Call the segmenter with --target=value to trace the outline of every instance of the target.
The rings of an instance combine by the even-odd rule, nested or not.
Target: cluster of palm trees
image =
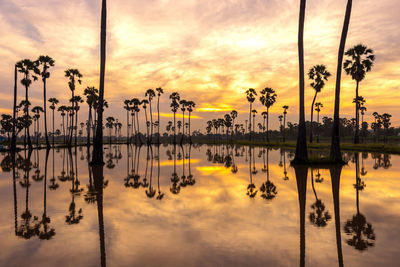
[[[155,143],[160,144],[160,100],[161,96],[165,91],[161,88],[156,88],[155,90],[151,89],[146,90],[145,94],[145,98],[141,100],[137,98],[128,99],[124,100],[124,108],[126,111],[126,121],[127,143],[132,142],[134,138],[135,143],[143,143],[142,137],[143,135],[140,130],[139,113],[142,109],[144,113],[146,130],[144,136],[147,144],[151,144]],[[178,121],[178,128],[183,127],[182,136],[180,142],[184,142],[185,137],[187,134],[189,142],[191,142],[191,115],[196,105],[194,101],[189,101],[181,98],[178,92],[173,92],[169,97],[171,101],[170,107],[174,117],[173,122],[169,122],[167,126],[167,133],[172,129],[174,136],[173,140],[176,144],[176,131],[177,125],[176,118],[176,114],[179,110],[182,111],[182,122]],[[153,102],[155,97],[157,97],[157,120],[153,120]],[[185,112],[188,112],[188,122],[185,124]],[[157,128],[157,134],[154,133]]]

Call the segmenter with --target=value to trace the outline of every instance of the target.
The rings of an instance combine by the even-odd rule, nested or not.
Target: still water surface
[[[304,264],[308,266],[398,266],[400,246],[400,157],[393,155],[358,153],[345,154],[350,163],[342,169],[294,169],[288,165],[294,154],[287,150],[273,150],[259,147],[189,146],[134,147],[112,145],[105,147],[104,179],[96,179],[88,165],[86,147],[50,150],[46,157],[46,150],[18,153],[14,173],[11,158],[8,154],[1,155],[0,190],[0,266],[99,266],[103,265],[114,266],[294,266]]]

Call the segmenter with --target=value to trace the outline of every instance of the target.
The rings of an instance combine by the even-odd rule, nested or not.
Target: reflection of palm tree
[[[172,184],[170,189],[171,193],[175,194],[179,194],[180,190],[180,185],[178,184],[179,180],[178,176],[176,172],[176,143],[174,143],[174,149],[173,153],[174,157],[174,171],[172,175],[171,180]]]
[[[288,179],[289,181],[289,177],[287,176],[286,161],[286,154],[283,150],[283,159],[284,175],[283,180],[287,181]]]
[[[368,247],[374,246],[375,236],[374,230],[371,224],[366,221],[366,217],[360,213],[359,206],[359,192],[365,188],[365,183],[361,180],[360,176],[359,157],[359,153],[356,153],[356,183],[354,186],[356,190],[356,198],[357,212],[351,219],[347,221],[344,227],[345,234],[353,236],[347,240],[347,244],[354,247],[356,249],[362,251],[368,249]]]
[[[250,160],[249,163],[249,167],[250,183],[247,188],[247,194],[250,198],[254,198],[258,192],[254,183],[253,182],[252,176],[254,172],[251,167],[252,167],[252,146],[250,146],[249,149],[249,156]]]
[[[335,222],[336,234],[336,238],[337,248],[339,267],[343,267],[343,258],[341,241],[340,222],[340,209],[339,196],[340,182],[340,178],[342,167],[343,166],[338,165],[334,165],[330,170],[331,177],[332,191],[334,203]]]
[[[314,182],[313,171],[311,168],[311,177],[312,187],[315,197],[316,201],[311,206],[312,212],[310,212],[309,219],[312,224],[318,227],[324,227],[326,226],[328,221],[330,221],[331,217],[331,216],[328,211],[325,211],[325,205],[320,198],[319,200],[316,192]]]
[[[150,146],[149,145],[151,154],[150,155],[151,159],[150,174],[150,180],[148,190],[146,190],[146,194],[148,198],[152,198],[154,197],[156,192],[153,187],[152,184],[153,165],[153,153],[152,146]]]
[[[266,174],[267,179],[266,182],[261,185],[260,190],[262,192],[261,197],[267,200],[271,200],[275,198],[278,192],[274,183],[269,180],[269,150],[267,147],[267,154],[266,152],[267,158],[266,156],[267,161],[265,165],[265,149],[263,150],[264,160],[264,167]],[[266,165],[266,169],[265,167]]]
[[[69,155],[71,167],[70,171],[71,181],[71,186],[72,186],[70,190],[72,197],[72,199],[69,208],[69,213],[66,217],[66,223],[71,225],[74,224],[78,224],[83,218],[82,209],[80,208],[77,213],[76,208],[75,199],[75,195],[79,195],[83,190],[82,188],[78,188],[80,184],[78,179],[76,178],[75,180],[74,167],[72,153],[70,149],[69,150]]]
[[[300,216],[300,266],[303,267],[305,266],[305,211],[306,201],[307,183],[307,179],[308,171],[307,167],[301,165],[297,165],[296,167],[295,165],[295,171],[297,184],[299,204]]]
[[[38,223],[37,228],[38,226],[38,235],[39,239],[49,240],[50,239],[56,234],[54,228],[49,227],[49,223],[51,222],[50,217],[47,216],[47,188],[46,184],[47,180],[47,167],[49,152],[48,148],[46,151],[45,169],[44,182],[44,189],[43,195],[44,193],[43,211],[42,220]]]
[[[157,144],[157,165],[158,165],[157,169],[157,173],[158,189],[158,194],[156,198],[159,200],[160,200],[164,197],[164,193],[161,192],[160,185],[160,144]]]

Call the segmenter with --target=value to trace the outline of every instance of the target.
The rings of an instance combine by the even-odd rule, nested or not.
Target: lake
[[[100,168],[93,173],[88,164],[88,154],[86,146],[69,149],[35,150],[30,154],[26,151],[18,152],[14,170],[11,155],[1,154],[0,191],[0,248],[0,266],[161,266],[398,266],[400,246],[400,156],[387,154],[345,153],[344,157],[350,162],[342,168],[294,168],[289,165],[294,151],[241,146],[180,146],[166,145],[147,147],[120,145],[105,145],[103,179]]]

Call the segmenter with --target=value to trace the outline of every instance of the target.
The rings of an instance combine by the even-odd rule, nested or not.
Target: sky
[[[106,89],[105,98],[111,105],[104,116],[113,116],[125,122],[123,100],[135,97],[144,98],[145,89],[161,87],[166,91],[161,100],[162,126],[170,119],[168,94],[178,91],[183,99],[196,101],[193,123],[193,129],[204,129],[207,120],[220,117],[234,109],[239,111],[239,120],[243,121],[247,118],[248,106],[244,92],[251,87],[259,91],[266,87],[271,87],[278,93],[277,101],[271,109],[271,129],[277,129],[279,125],[278,117],[282,112],[282,105],[289,105],[288,122],[298,121],[298,68],[297,41],[299,1],[289,0],[172,0],[108,0]],[[87,86],[98,87],[99,73],[100,1],[88,0],[23,0],[0,0],[0,113],[10,113],[12,108],[13,74],[14,63],[24,58],[35,59],[40,55],[48,55],[55,59],[56,64],[48,81],[48,97],[56,97],[65,105],[71,96],[63,70],[76,67],[83,75],[83,83],[76,90],[80,95]],[[354,2],[346,49],[361,43],[373,49],[376,57],[373,69],[360,84],[360,93],[366,100],[366,121],[372,121],[372,112],[393,114],[393,126],[399,126],[400,122],[398,101],[400,100],[400,20],[398,14],[400,2],[396,0],[366,0]],[[306,70],[317,64],[325,64],[332,76],[316,99],[324,105],[321,116],[332,116],[333,110],[337,55],[347,0],[307,1],[304,40]],[[341,115],[350,119],[354,113],[355,82],[343,73],[342,80]],[[31,86],[29,94],[33,105],[40,105],[42,100],[42,84],[39,80]],[[311,104],[314,92],[306,78],[306,115],[309,120]],[[257,98],[255,108],[261,113],[262,107]],[[86,108],[81,108],[81,118],[86,118]],[[23,89],[21,85],[19,97],[22,101]]]

